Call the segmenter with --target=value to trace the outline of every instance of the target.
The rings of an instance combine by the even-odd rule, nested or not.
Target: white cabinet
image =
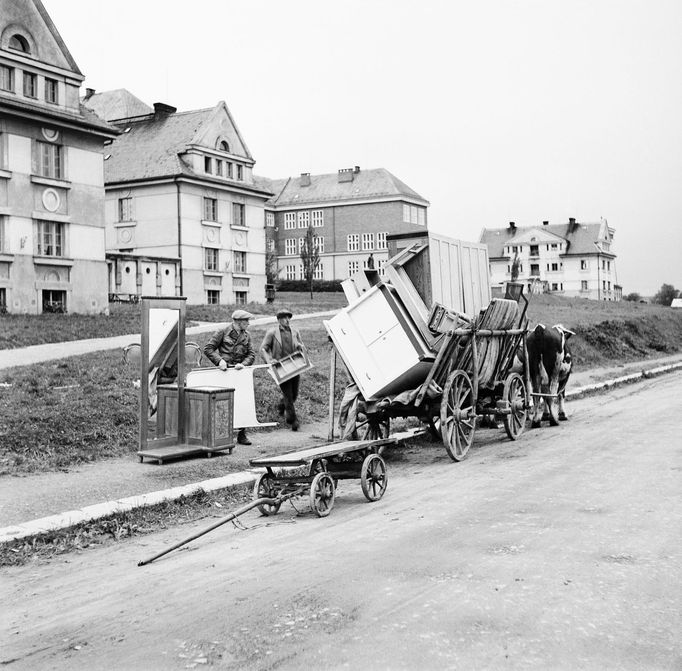
[[[394,394],[416,387],[425,379],[433,360],[433,355],[412,322],[393,288],[383,283],[372,288],[355,302],[324,324],[338,352],[366,400]]]

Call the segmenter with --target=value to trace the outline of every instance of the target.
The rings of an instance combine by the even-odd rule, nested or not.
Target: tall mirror
[[[140,420],[140,449],[145,450],[153,446],[176,445],[185,441],[184,401],[185,335],[185,323],[186,297],[143,297],[141,301],[142,313]],[[176,411],[168,416],[173,418],[173,427],[164,426],[163,436],[156,435],[151,439],[149,435],[149,421],[157,413],[158,385],[173,385],[172,392],[177,402]]]

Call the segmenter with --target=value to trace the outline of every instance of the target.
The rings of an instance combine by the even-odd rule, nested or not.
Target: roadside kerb
[[[60,530],[85,522],[92,521],[120,512],[125,512],[133,509],[152,505],[190,495],[202,490],[207,492],[228,489],[254,482],[261,469],[254,469],[183,486],[125,498],[85,507],[81,509],[67,512],[0,529],[0,544],[45,533]],[[638,372],[569,390],[566,394],[567,398],[576,398],[593,393],[607,390],[611,388],[664,374],[682,368],[682,361]]]

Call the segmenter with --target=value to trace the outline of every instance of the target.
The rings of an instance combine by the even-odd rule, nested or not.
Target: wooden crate
[[[185,390],[187,423],[186,428],[186,442],[191,445],[201,445],[208,452],[226,450],[231,452],[234,445],[234,390],[230,389],[211,387],[198,387]]]

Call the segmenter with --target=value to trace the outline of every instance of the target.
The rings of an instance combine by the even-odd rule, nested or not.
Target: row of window
[[[135,219],[132,197],[123,197],[118,199],[118,222],[134,221]],[[203,219],[209,221],[218,222],[218,199],[205,197],[203,199]],[[246,226],[245,209],[245,205],[240,203],[232,203],[232,226]]]
[[[62,257],[66,255],[66,223],[41,220],[35,221],[35,242],[34,253],[39,256],[43,256]],[[0,215],[0,252],[7,252],[6,243],[5,217]]]
[[[220,304],[221,290],[209,289],[207,291],[207,304],[212,305],[216,305]],[[241,305],[246,305],[248,300],[248,292],[246,291],[234,290],[234,304]]]
[[[298,265],[298,266],[294,264],[284,265],[284,278],[288,280],[305,279],[304,268],[302,264]],[[316,268],[313,274],[313,279],[318,280],[324,280],[324,268],[320,263]]]
[[[220,272],[220,267],[219,261],[220,257],[220,250],[215,248],[205,248],[204,253],[204,270],[212,272]],[[243,251],[233,251],[232,254],[233,265],[232,270],[233,273],[247,273],[247,253]]]
[[[296,238],[290,238],[285,240],[285,255],[291,255],[300,254],[303,248],[305,242],[305,238],[298,238],[298,244]],[[324,253],[324,236],[313,236],[313,243],[315,247],[320,253]]]
[[[38,76],[34,73],[23,71],[22,75],[22,92],[24,97],[34,99],[38,99]],[[15,87],[16,73],[15,68],[2,64],[0,67],[0,90],[12,93],[16,92]],[[44,77],[44,99],[46,103],[59,104],[59,88],[57,80],[46,77]]]
[[[284,216],[284,230],[290,230],[300,228],[307,229],[312,220],[313,227],[323,227],[324,223],[324,210],[313,210],[311,211],[287,212]],[[273,213],[272,225],[274,226],[274,215]]]
[[[521,253],[523,245],[508,245],[504,247],[504,254],[514,254]],[[547,251],[563,251],[563,243],[550,243],[545,245]],[[530,245],[529,250],[529,256],[539,256],[539,245]]]
[[[347,251],[351,252],[356,251],[373,251],[374,249],[383,250],[387,249],[387,232],[376,232],[376,248],[375,245],[375,233],[363,233],[360,237],[360,234],[349,234],[347,237]]]
[[[208,174],[213,174],[219,177],[224,177],[228,179],[235,179],[238,181],[243,181],[244,177],[244,167],[240,164],[235,164],[229,161],[224,161],[220,159],[206,156],[204,159],[204,171]]]

